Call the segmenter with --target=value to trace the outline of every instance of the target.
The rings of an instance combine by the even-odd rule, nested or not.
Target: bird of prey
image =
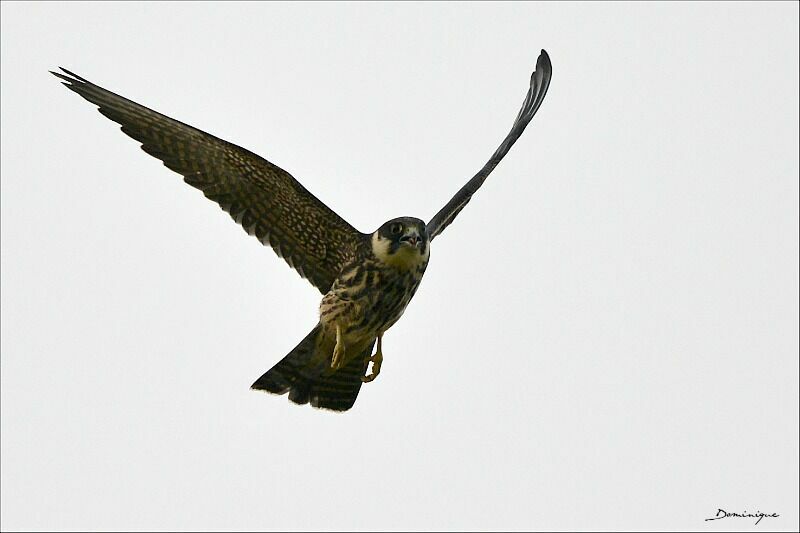
[[[121,125],[121,131],[141,143],[141,148],[184,177],[186,183],[202,191],[207,198],[214,201],[250,234],[272,249],[323,294],[317,324],[293,350],[252,384],[251,388],[281,395],[287,393],[291,402],[342,412],[352,408],[363,383],[372,381],[379,374],[383,358],[381,337],[399,319],[416,291],[428,263],[431,241],[453,221],[522,133],[542,103],[551,79],[551,62],[546,52],[542,50],[530,81],[528,92],[510,131],[484,167],[462,187],[427,224],[418,218],[404,217],[389,220],[369,235],[358,231],[295,180],[289,173],[247,150],[126,99],[62,68],[63,73],[50,72],[64,81],[65,86],[98,107],[100,113]]]

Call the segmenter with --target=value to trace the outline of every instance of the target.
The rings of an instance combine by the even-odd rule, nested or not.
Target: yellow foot
[[[344,365],[345,355],[345,346],[342,338],[340,326],[337,325],[336,334],[336,343],[333,354],[331,364],[331,369],[337,370]]]
[[[379,374],[383,359],[381,342],[382,340],[382,336],[378,336],[378,346],[375,354],[367,359],[373,363],[372,369],[372,373],[361,378],[362,382],[367,383],[373,381]]]

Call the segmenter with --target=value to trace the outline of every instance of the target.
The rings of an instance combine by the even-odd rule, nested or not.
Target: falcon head
[[[429,240],[425,224],[422,220],[411,217],[402,217],[388,221],[372,234],[372,246],[373,254],[381,261],[396,267],[409,268],[416,266],[420,263],[427,260],[429,253]]]

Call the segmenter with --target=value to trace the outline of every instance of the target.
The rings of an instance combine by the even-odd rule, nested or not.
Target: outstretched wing
[[[255,235],[263,244],[271,246],[275,252],[324,294],[329,290],[344,264],[351,259],[364,236],[308,191],[288,173],[255,154],[240,147],[170,118],[102,88],[62,68],[64,74],[51,72],[63,80],[66,87],[98,106],[100,113],[120,124],[123,132],[141,143],[144,151],[162,161],[164,165],[184,176],[185,182],[203,192],[206,197],[214,201],[251,235]]]
[[[537,111],[546,94],[551,79],[552,69],[549,57],[545,50],[542,50],[537,62],[536,68],[531,77],[530,87],[520,111],[509,133],[484,167],[458,191],[452,199],[434,216],[426,226],[428,234],[431,240],[445,229],[470,200],[473,195],[479,188],[521,135],[525,128]]]

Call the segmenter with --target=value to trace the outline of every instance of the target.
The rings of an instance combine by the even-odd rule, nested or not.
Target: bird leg
[[[372,369],[372,373],[361,378],[362,382],[367,383],[373,381],[377,377],[380,372],[381,365],[383,360],[382,349],[382,333],[377,338],[377,348],[375,354],[367,359],[373,363]]]
[[[345,346],[342,338],[341,327],[337,323],[336,328],[336,343],[333,354],[331,364],[331,369],[337,370],[344,365],[345,353]]]

